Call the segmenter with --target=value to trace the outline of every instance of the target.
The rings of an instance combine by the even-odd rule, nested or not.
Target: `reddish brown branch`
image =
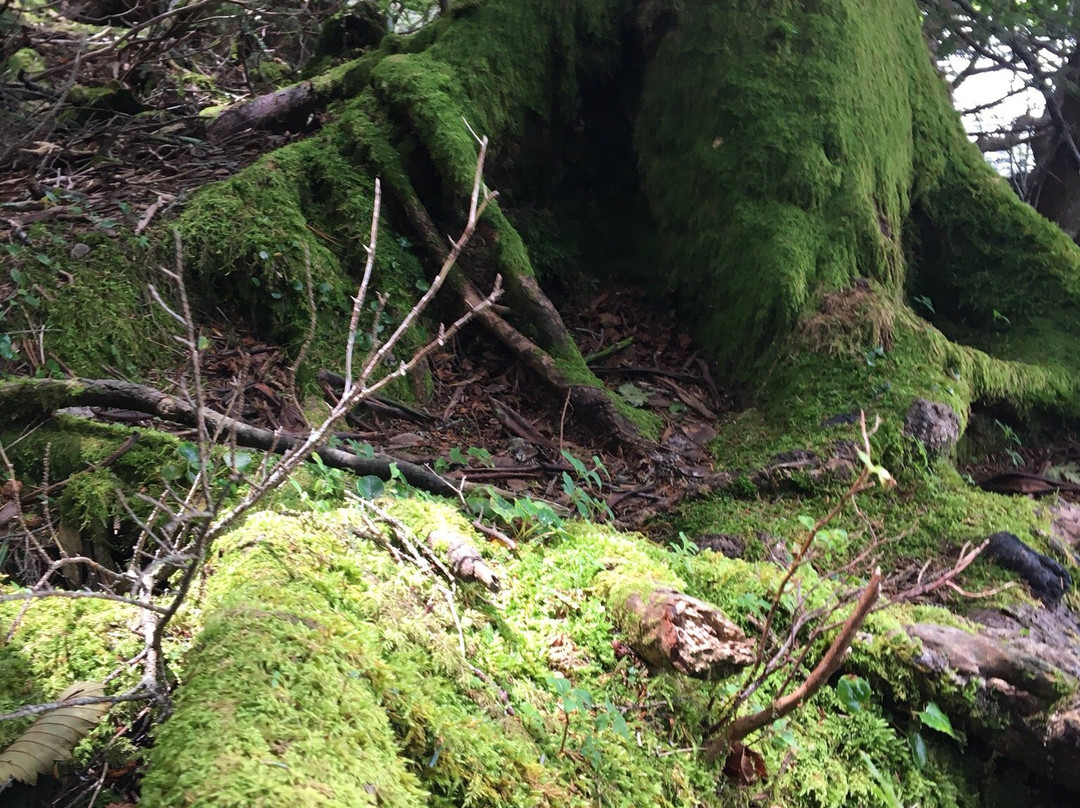
[[[881,578],[880,569],[876,569],[853,611],[819,663],[799,687],[787,695],[778,697],[766,708],[756,713],[735,720],[722,736],[712,741],[708,746],[707,753],[711,759],[715,759],[734,742],[788,715],[813,696],[838,669],[857,632],[879,597]]]

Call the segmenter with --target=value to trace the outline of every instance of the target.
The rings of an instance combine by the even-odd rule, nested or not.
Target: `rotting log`
[[[701,679],[716,679],[725,677],[753,663],[756,644],[747,638],[742,630],[715,607],[701,600],[665,587],[659,587],[645,593],[633,592],[615,605],[615,619],[623,630],[627,643],[641,659],[654,669],[673,671]]]

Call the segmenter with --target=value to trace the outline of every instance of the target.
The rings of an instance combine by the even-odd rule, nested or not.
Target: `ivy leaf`
[[[958,740],[954,730],[949,719],[934,702],[928,702],[924,710],[917,714],[923,725]]]
[[[618,393],[628,405],[635,407],[641,407],[648,401],[649,395],[639,387],[632,383],[625,383],[618,388]]]

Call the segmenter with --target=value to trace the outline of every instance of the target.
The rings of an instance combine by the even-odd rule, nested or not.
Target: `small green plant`
[[[872,791],[881,803],[888,808],[905,808],[902,800],[897,790],[896,784],[890,775],[878,769],[866,752],[860,750],[860,755],[868,769],[872,779]]]
[[[1023,448],[1022,440],[1013,428],[997,419],[994,422],[1005,438],[1008,444],[1005,450],[1009,456],[1011,461],[1016,468],[1023,464],[1023,458],[1014,447]]]
[[[254,455],[246,451],[229,449],[210,459],[210,475],[211,487],[216,495],[224,499],[235,493],[241,481],[254,460]],[[161,469],[161,477],[168,483],[181,481],[186,484],[194,483],[202,465],[198,449],[195,443],[184,441],[177,448],[178,459],[164,465]]]
[[[466,502],[471,512],[483,519],[496,519],[508,528],[516,540],[521,541],[546,537],[560,533],[563,528],[563,520],[547,503],[536,501],[526,497],[520,497],[511,502],[492,490],[488,489],[470,495]]]
[[[561,675],[549,675],[547,679],[548,685],[556,692],[563,721],[563,731],[558,752],[560,756],[564,753],[569,736],[572,715],[585,716],[586,731],[581,740],[578,752],[597,769],[602,762],[602,754],[599,743],[599,736],[609,729],[628,742],[631,738],[629,729],[622,715],[608,699],[598,705],[589,690],[578,687],[574,687],[570,681]]]
[[[464,452],[458,447],[452,447],[445,458],[438,458],[434,465],[435,471],[440,473],[449,470],[453,464],[466,468],[472,465],[488,468],[494,468],[494,462],[489,451],[481,447],[470,446]]]
[[[599,496],[603,486],[601,473],[610,479],[607,469],[597,456],[592,456],[593,468],[589,468],[580,460],[564,449],[561,454],[573,468],[576,478],[572,477],[569,472],[562,472],[563,491],[570,500],[571,504],[582,518],[595,520],[614,519],[614,515],[607,503]]]

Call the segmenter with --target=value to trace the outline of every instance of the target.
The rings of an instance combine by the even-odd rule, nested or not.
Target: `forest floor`
[[[353,440],[390,455],[435,468],[451,479],[489,483],[505,491],[571,505],[561,479],[574,470],[564,453],[603,470],[601,495],[621,527],[640,528],[654,515],[666,512],[687,495],[707,487],[716,474],[708,448],[718,420],[736,411],[746,394],[713,369],[659,295],[631,288],[568,297],[558,302],[564,318],[597,375],[628,404],[656,413],[665,424],[654,454],[633,459],[605,450],[601,437],[579,428],[572,412],[501,347],[468,329],[430,360],[431,397],[418,405],[375,399],[352,415],[339,441]],[[219,141],[204,137],[204,119],[167,105],[164,97],[157,112],[137,116],[91,116],[78,124],[53,122],[38,133],[28,129],[0,165],[0,244],[28,244],[28,228],[39,223],[65,224],[73,239],[92,229],[107,235],[138,234],[179,208],[193,190],[229,176],[264,154],[308,132],[243,132]],[[303,434],[308,429],[291,393],[288,355],[281,347],[262,342],[243,323],[208,323],[204,331],[211,343],[204,360],[210,406],[254,425]],[[1064,470],[1067,495],[1072,472],[1080,483],[1080,444],[1067,441],[1048,448],[1017,445],[982,458],[965,471],[1003,493],[1043,493],[1061,489],[1060,480],[1047,480],[1046,469]],[[16,294],[17,285],[0,275],[0,312]],[[99,411],[100,419],[150,423],[137,413]],[[165,377],[156,381],[168,393],[180,380]],[[8,372],[36,371],[6,363]],[[190,98],[179,109],[189,113],[195,100]]]

